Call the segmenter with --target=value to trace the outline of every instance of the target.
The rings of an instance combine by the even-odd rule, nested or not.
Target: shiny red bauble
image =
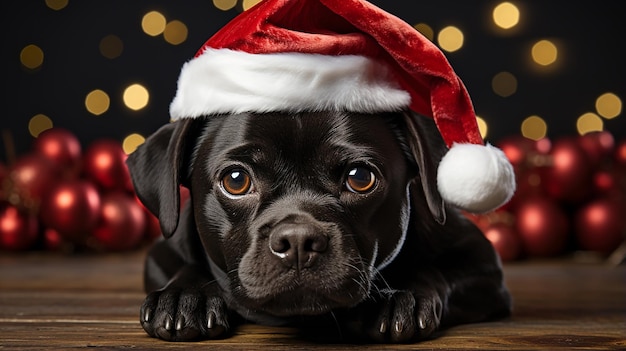
[[[622,140],[617,144],[615,148],[613,157],[616,164],[621,168],[625,170],[626,170],[626,140]]]
[[[512,261],[517,259],[520,257],[522,250],[521,241],[518,234],[513,226],[503,223],[496,223],[483,230],[485,237],[491,242],[502,261]]]
[[[577,241],[580,248],[584,250],[589,250],[607,254],[616,249],[626,238],[626,206],[623,201],[608,197],[594,200],[586,204],[577,211],[575,217],[575,232]]]
[[[556,202],[549,198],[545,197],[533,197],[527,199],[517,207],[515,214],[516,216],[516,228],[522,243],[522,247],[525,253],[530,256],[548,257],[557,255],[563,252],[566,246],[569,232],[569,220],[565,212]]]
[[[109,191],[121,190],[129,192],[133,190],[129,172],[126,163],[127,156],[124,152],[120,143],[114,140],[104,139],[94,141],[89,145],[85,152],[83,159],[83,166],[86,176],[99,186],[102,190]]]
[[[6,186],[4,194],[10,202],[21,207],[32,209],[37,207],[50,189],[58,180],[60,176],[60,168],[44,156],[34,153],[30,153],[19,158],[8,170],[8,174],[5,181]]]
[[[583,135],[578,138],[578,142],[587,155],[593,169],[597,169],[601,164],[610,159],[612,153],[615,145],[615,141],[613,135],[607,131],[599,131],[597,132],[591,132]]]
[[[97,225],[101,201],[100,196],[95,186],[90,182],[83,180],[71,180],[69,181],[63,181],[54,186],[42,203],[40,215],[43,223],[49,228],[56,230],[63,238],[75,243],[83,243]]]
[[[25,250],[33,246],[36,241],[38,236],[39,225],[37,217],[21,210],[14,206],[5,203],[0,205],[0,248],[13,251]]]
[[[68,130],[60,128],[51,128],[40,133],[33,143],[33,150],[38,153],[48,158],[65,169],[76,168],[81,157],[81,145],[77,137]]]
[[[580,145],[576,138],[561,138],[554,143],[550,154],[552,161],[550,166],[545,169],[544,185],[546,193],[554,199],[561,200],[571,203],[579,203],[586,199],[590,195],[593,170],[592,165],[585,150]]]
[[[134,198],[124,193],[116,192],[103,196],[99,223],[93,234],[99,246],[107,250],[116,251],[129,250],[135,248],[139,245],[143,238],[146,226],[146,220],[144,211]]]
[[[515,135],[504,138],[497,143],[497,145],[504,153],[516,171],[520,170],[532,165],[533,159],[534,156],[548,153],[551,147],[551,143],[548,139],[544,139],[537,141],[526,138],[520,135]]]

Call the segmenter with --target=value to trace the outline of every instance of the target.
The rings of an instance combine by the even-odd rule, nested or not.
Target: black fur
[[[509,315],[511,303],[496,253],[480,231],[455,209],[446,207],[436,189],[436,166],[446,149],[432,120],[408,112],[375,115],[333,112],[220,115],[172,122],[156,132],[127,159],[138,197],[159,218],[164,237],[151,248],[145,265],[145,288],[148,294],[140,313],[140,322],[148,334],[171,342],[226,337],[240,320],[273,325],[287,324],[334,323],[343,337],[366,342],[409,342],[431,337],[435,331],[457,324],[483,321]],[[243,195],[230,195],[221,181],[230,174],[245,187],[244,171],[251,177],[251,189]],[[354,193],[348,184],[367,185],[369,172],[376,178],[371,189]],[[190,188],[190,202],[180,211],[179,186]]]

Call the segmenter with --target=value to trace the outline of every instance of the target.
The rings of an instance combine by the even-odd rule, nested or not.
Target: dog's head
[[[192,211],[200,238],[215,273],[223,276],[222,286],[236,305],[278,316],[324,313],[333,308],[353,306],[367,298],[378,270],[392,261],[402,247],[412,214],[410,194],[412,186],[421,184],[424,207],[430,209],[429,216],[443,222],[444,212],[443,203],[434,183],[437,159],[445,150],[432,121],[412,113],[360,114],[333,112],[223,115],[176,121],[155,132],[128,160],[138,197],[160,220],[163,233],[167,238],[175,233],[179,218],[179,185],[190,188]]]

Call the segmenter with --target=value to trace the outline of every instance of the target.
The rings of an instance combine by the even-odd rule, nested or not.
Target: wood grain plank
[[[335,337],[340,333],[332,326],[325,330],[317,330],[304,334],[293,328],[277,328],[254,325],[243,325],[236,330],[231,338],[191,343],[170,343],[148,337],[139,325],[138,309],[144,297],[141,287],[143,253],[68,256],[44,254],[0,255],[0,350],[90,349],[133,350],[205,349],[224,350],[424,350],[622,350],[626,349],[626,266],[611,267],[600,264],[579,264],[566,260],[533,261],[508,264],[504,268],[507,283],[514,297],[515,309],[512,317],[501,321],[463,325],[445,331],[435,339],[407,345],[355,345],[342,343]]]

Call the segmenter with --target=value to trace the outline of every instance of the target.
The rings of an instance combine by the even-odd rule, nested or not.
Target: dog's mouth
[[[369,280],[353,277],[331,288],[325,285],[326,281],[311,281],[312,277],[307,277],[308,282],[304,283],[298,278],[280,282],[267,288],[264,296],[259,295],[259,289],[254,289],[253,297],[248,294],[248,299],[253,309],[271,314],[280,317],[285,317],[299,315],[321,315],[337,308],[348,308],[353,307],[364,300],[369,296]]]

